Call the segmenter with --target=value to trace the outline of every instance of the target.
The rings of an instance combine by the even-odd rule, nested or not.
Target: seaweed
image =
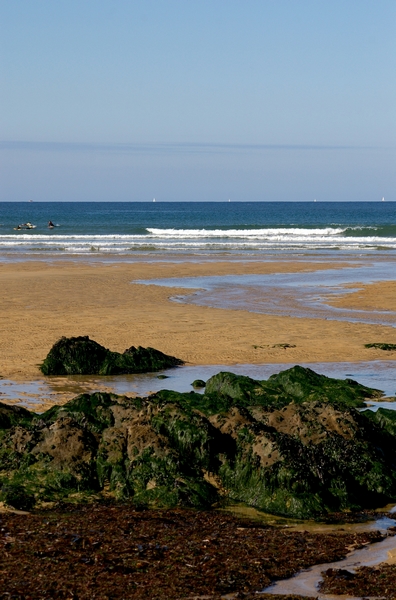
[[[369,349],[371,348],[378,349],[386,351],[395,351],[396,349],[396,344],[384,343],[369,343],[364,345],[364,347]]]
[[[53,407],[41,415],[15,410],[3,412],[9,420],[0,437],[0,482],[6,491],[8,486],[22,486],[22,491],[37,502],[101,494],[142,506],[188,506],[209,508],[213,504],[230,500],[241,501],[268,512],[297,517],[314,517],[335,511],[358,510],[382,505],[396,497],[396,413],[382,409],[375,413],[357,411],[364,398],[380,396],[380,391],[359,385],[356,381],[331,379],[297,366],[262,381],[224,372],[209,378],[204,395],[196,392],[182,393],[164,390],[145,398],[130,398],[107,393],[82,394],[62,406]],[[7,501],[7,491],[0,494]]]
[[[140,600],[144,598],[155,600],[206,598],[213,600],[229,597],[251,600],[274,580],[286,578],[315,564],[340,560],[351,548],[381,540],[378,532],[355,533],[345,532],[316,534],[269,526],[261,522],[238,518],[223,511],[167,510],[146,510],[143,503],[136,501],[109,506],[108,502],[72,505],[61,503],[51,509],[37,510],[28,515],[3,513],[0,537],[3,550],[1,557],[0,580],[1,595],[5,598],[38,600],[44,598],[65,599],[74,597],[83,600],[102,598]],[[380,595],[374,584],[382,580],[371,568],[369,585],[352,595],[363,596],[368,589],[373,596],[394,597],[394,577],[387,580],[388,588],[383,584]],[[286,600],[286,596],[263,595],[263,599]],[[302,596],[291,594],[288,600],[303,600]]]
[[[207,381],[205,391],[206,395],[214,395],[231,398],[239,406],[246,406],[259,405],[279,408],[287,405],[293,401],[297,403],[321,401],[339,405],[360,408],[365,407],[365,400],[369,398],[378,398],[384,395],[381,391],[364,386],[351,379],[341,380],[318,374],[312,370],[297,365],[278,374],[270,376],[268,380],[254,380],[249,377],[226,372],[221,372],[215,375]]]
[[[185,364],[182,360],[165,354],[155,349],[131,346],[122,353],[112,352],[86,336],[68,338],[64,337],[54,344],[44,361],[39,367],[44,375],[73,375],[77,374],[94,375],[110,375],[152,372]]]
[[[18,424],[22,424],[27,425],[32,419],[34,415],[29,411],[21,406],[17,406],[7,405],[0,402],[0,431],[3,430],[8,429]]]

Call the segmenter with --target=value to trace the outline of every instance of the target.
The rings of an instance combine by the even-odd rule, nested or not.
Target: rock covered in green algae
[[[110,375],[152,372],[184,364],[182,360],[165,354],[153,348],[131,347],[122,353],[113,352],[102,346],[87,336],[66,338],[62,337],[51,349],[40,368],[44,375],[73,375],[77,374],[92,375]]]
[[[206,384],[202,379],[197,379],[193,381],[192,384],[191,384],[194,389],[201,389],[205,388]]]
[[[381,407],[375,412],[368,410],[362,412],[365,416],[375,423],[382,429],[394,436],[396,436],[396,410],[386,409]]]
[[[228,373],[217,374],[207,382],[205,394],[172,392],[164,390],[148,398],[129,398],[105,393],[83,394],[64,405],[55,407],[29,422],[25,420],[2,432],[0,439],[0,480],[5,485],[23,485],[26,492],[42,499],[59,498],[84,491],[95,493],[108,488],[117,498],[131,498],[137,503],[164,506],[180,505],[206,507],[225,499],[243,502],[269,512],[297,517],[312,517],[328,512],[379,506],[396,498],[396,441],[394,431],[353,408],[365,397],[372,397],[380,393],[347,380],[342,382],[322,377],[309,370],[296,367],[262,382]]]
[[[206,480],[205,474],[213,469],[216,453],[213,449],[218,432],[201,413],[183,410],[179,405],[171,403],[158,403],[153,399],[130,398],[108,394],[91,394],[83,394],[61,407],[55,407],[33,419],[30,426],[16,426],[4,432],[0,440],[0,482],[5,486],[20,486],[42,500],[58,499],[79,492],[98,492],[108,485],[117,498],[132,498],[139,504],[150,503],[162,506],[179,505],[209,507],[219,498],[214,486]]]
[[[221,372],[209,379],[206,385],[206,394],[221,396],[231,399],[240,406],[248,406],[252,404],[276,407],[285,406],[291,402],[322,401],[339,405],[359,407],[365,407],[365,400],[383,396],[382,392],[362,385],[351,379],[341,380],[318,374],[310,369],[299,366],[295,366],[280,373],[270,376],[269,380],[257,381],[248,377],[226,372]]]

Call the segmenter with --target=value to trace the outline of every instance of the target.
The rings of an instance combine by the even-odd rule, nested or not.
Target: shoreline
[[[193,391],[192,382],[197,379],[205,380],[222,371],[230,371],[237,375],[244,375],[257,380],[266,380],[272,375],[288,369],[293,365],[285,363],[218,365],[187,365],[155,373],[108,376],[43,376],[27,381],[13,381],[9,379],[0,379],[0,402],[10,405],[18,405],[40,414],[55,405],[61,405],[84,393],[105,392],[130,397],[147,397],[165,388],[180,393]],[[394,361],[381,360],[350,363],[300,363],[300,366],[311,369],[317,373],[332,378],[340,379],[351,378],[361,384],[384,392],[384,396],[377,401],[368,401],[367,407],[375,411],[378,407],[394,409],[395,396],[393,371]]]

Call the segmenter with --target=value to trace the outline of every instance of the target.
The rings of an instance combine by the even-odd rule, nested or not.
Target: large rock
[[[225,415],[213,415],[210,420],[220,431],[233,437],[236,443],[236,458],[223,460],[219,472],[224,488],[229,490],[229,497],[269,512],[298,517],[312,517],[326,512],[379,507],[396,498],[396,439],[382,431],[354,409],[337,408],[330,404],[316,402],[298,404],[292,403],[278,410],[269,411],[260,406],[253,406],[248,410],[235,407]]]
[[[224,500],[241,501],[266,511],[294,517],[314,517],[326,512],[377,507],[396,499],[396,419],[388,413],[359,413],[354,406],[366,397],[376,397],[380,392],[359,386],[356,382],[324,379],[311,371],[295,367],[265,381],[258,382],[245,377],[222,373],[208,380],[205,394],[172,392],[164,390],[147,398],[129,398],[105,393],[83,394],[64,405],[54,407],[42,415],[30,419],[23,418],[4,429],[0,438],[0,488],[14,490],[20,485],[26,497],[46,500],[109,490],[114,496],[152,505],[209,507],[215,502]]]
[[[141,373],[152,372],[184,364],[182,360],[165,354],[152,348],[135,347],[133,346],[121,353],[111,351],[92,340],[87,336],[68,338],[62,337],[51,349],[40,368],[44,375],[73,375],[77,374],[92,375],[111,375]]]
[[[258,404],[266,406],[285,406],[291,402],[322,401],[345,406],[360,408],[365,406],[365,400],[383,396],[383,392],[362,385],[351,379],[342,380],[331,378],[315,373],[312,369],[296,366],[274,375],[267,380],[257,381],[245,376],[236,375],[228,372],[220,372],[209,379],[206,384],[205,394],[232,399],[233,403],[242,406],[249,406],[253,404]]]

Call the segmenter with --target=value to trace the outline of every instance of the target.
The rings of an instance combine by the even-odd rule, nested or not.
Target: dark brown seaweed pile
[[[320,587],[321,592],[326,594],[347,595],[358,597],[364,596],[375,597],[388,600],[394,600],[396,597],[396,565],[384,565],[386,564],[374,567],[361,567],[355,572],[342,569],[329,569],[323,573],[323,582]]]
[[[345,556],[350,549],[380,539],[378,532],[355,534],[318,534],[296,532],[273,528],[254,522],[241,520],[231,515],[212,511],[202,512],[191,510],[137,510],[125,505],[109,506],[97,505],[61,506],[55,509],[27,514],[0,514],[0,598],[18,600],[76,599],[80,600],[141,599],[159,600],[203,598],[217,600],[226,594],[237,593],[236,598],[258,597],[249,594],[267,587],[272,580],[289,577],[301,569],[318,563],[334,561]]]

